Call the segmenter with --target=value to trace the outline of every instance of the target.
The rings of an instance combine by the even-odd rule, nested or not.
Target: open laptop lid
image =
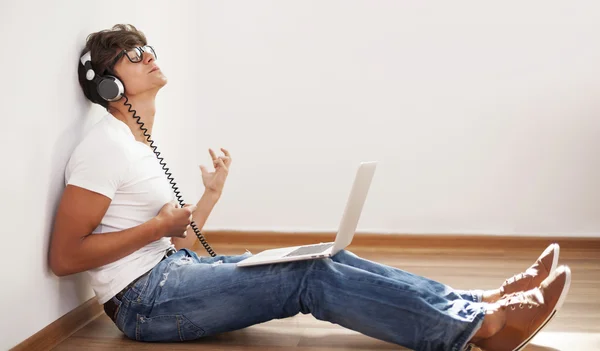
[[[372,161],[368,162],[363,162],[359,165],[353,185],[341,220],[335,242],[332,251],[333,255],[348,246],[351,242],[357,227],[368,192],[376,169],[377,161]]]

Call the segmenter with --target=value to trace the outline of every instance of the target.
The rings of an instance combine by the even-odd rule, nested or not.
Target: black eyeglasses
[[[156,61],[157,56],[155,51],[151,45],[147,45],[140,47],[136,47],[132,49],[128,50],[124,50],[119,53],[115,58],[111,66],[114,66],[124,55],[133,63],[137,63],[143,61],[143,52],[146,52],[152,54]]]

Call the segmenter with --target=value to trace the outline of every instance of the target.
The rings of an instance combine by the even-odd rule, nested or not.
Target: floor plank
[[[401,347],[371,338],[361,334],[327,322],[319,321],[309,315],[301,315],[260,324],[245,329],[184,343],[140,343],[126,339],[105,315],[100,316],[56,347],[55,351],[74,350],[110,350],[114,348],[128,350],[242,350],[279,351],[292,349],[309,351],[356,350],[406,350]],[[417,249],[387,248],[372,248],[351,246],[349,250],[364,258],[400,268],[442,282],[459,289],[487,289],[496,288],[508,277],[527,268],[543,249],[538,247],[524,248],[516,250],[503,250],[491,248],[470,249],[428,248]],[[569,297],[555,319],[535,338],[525,351],[600,350],[600,254],[597,250],[574,249],[562,249],[560,263],[569,265],[574,273]],[[241,254],[247,249],[257,252],[268,247],[239,246],[228,246],[212,247],[220,254],[234,255]]]

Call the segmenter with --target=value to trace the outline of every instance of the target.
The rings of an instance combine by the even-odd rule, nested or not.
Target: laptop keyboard
[[[301,247],[284,256],[285,257],[291,257],[303,255],[316,253],[320,253],[330,247],[333,246],[333,243],[325,243],[327,244],[322,244],[311,246],[305,247]]]

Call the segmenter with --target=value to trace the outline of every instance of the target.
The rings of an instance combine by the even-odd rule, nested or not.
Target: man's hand
[[[230,165],[232,161],[231,156],[229,152],[223,148],[220,148],[224,155],[218,157],[212,149],[209,149],[209,152],[213,161],[213,165],[216,171],[210,173],[204,165],[200,165],[200,169],[202,174],[202,179],[206,190],[217,194],[221,194],[227,177]]]
[[[155,218],[159,221],[162,231],[163,236],[170,237],[180,237],[185,238],[187,234],[187,229],[189,229],[192,219],[192,214],[198,206],[186,204],[183,208],[179,208],[176,201],[171,201],[163,206],[158,214]]]

